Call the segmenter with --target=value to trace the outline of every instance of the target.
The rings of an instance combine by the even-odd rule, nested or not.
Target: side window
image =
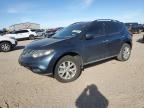
[[[95,38],[97,36],[104,35],[104,27],[102,22],[97,22],[95,23],[89,27],[89,28],[86,33],[86,34],[90,34],[95,35]]]
[[[39,30],[35,29],[30,30],[33,32],[37,32]]]
[[[105,30],[106,34],[114,34],[119,33],[122,27],[122,24],[115,22],[106,22],[105,25]]]
[[[16,34],[20,33],[20,31],[15,31],[15,35]]]
[[[27,33],[29,31],[27,30],[22,30],[20,31],[16,31],[17,34],[22,33]]]
[[[29,31],[27,30],[22,30],[21,33],[27,33]]]

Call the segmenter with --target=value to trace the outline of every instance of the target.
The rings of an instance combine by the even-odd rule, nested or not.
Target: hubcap
[[[10,49],[10,45],[5,43],[6,44],[2,44],[1,49],[4,51],[9,51]]]
[[[123,51],[123,57],[124,59],[128,59],[130,55],[130,48],[129,47],[125,47]]]
[[[58,73],[61,78],[64,79],[68,80],[69,79],[73,78],[75,75],[77,70],[76,65],[76,64],[71,61],[64,61],[66,62],[62,62],[59,66],[58,69]]]

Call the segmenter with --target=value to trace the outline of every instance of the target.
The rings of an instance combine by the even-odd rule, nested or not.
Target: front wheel
[[[0,45],[0,51],[5,52],[9,52],[12,48],[12,47],[11,43],[7,42],[2,42]]]
[[[70,82],[75,80],[80,76],[81,72],[80,64],[78,60],[74,57],[70,56],[64,56],[64,57],[60,59],[56,65],[55,70],[54,77],[59,81],[65,83]]]
[[[122,46],[120,51],[117,57],[118,60],[121,61],[126,61],[130,58],[131,52],[131,46],[129,44],[125,43],[122,45]]]

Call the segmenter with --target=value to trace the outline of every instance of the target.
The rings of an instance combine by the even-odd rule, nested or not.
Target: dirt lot
[[[43,76],[35,74],[28,70],[22,67],[18,63],[18,58],[24,47],[27,44],[31,41],[20,41],[18,47],[14,51],[7,53],[0,53],[0,108],[108,108],[144,108],[144,44],[137,41],[142,38],[142,34],[138,35],[134,35],[133,46],[132,54],[130,60],[126,62],[120,62],[114,59],[105,61],[94,65],[85,69],[79,79],[73,82],[65,84],[57,82],[56,80],[47,76]]]

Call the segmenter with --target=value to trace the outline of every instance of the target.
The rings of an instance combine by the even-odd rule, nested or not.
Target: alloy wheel
[[[129,47],[125,47],[123,50],[123,57],[124,59],[128,59],[130,55],[130,48]]]
[[[11,46],[9,45],[11,44],[5,43],[1,45],[1,50],[6,52],[10,50]]]
[[[74,62],[70,61],[65,61],[61,63],[58,68],[58,73],[61,78],[67,80],[71,79],[76,75],[77,69],[76,64]]]

